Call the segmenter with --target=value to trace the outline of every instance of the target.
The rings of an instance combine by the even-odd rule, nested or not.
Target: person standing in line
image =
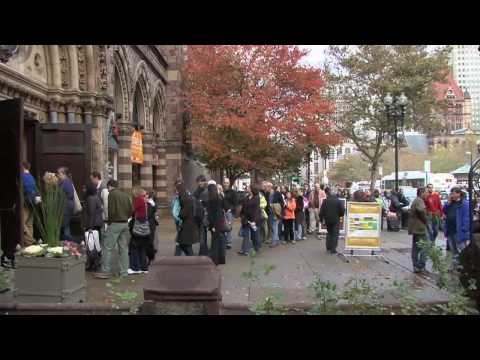
[[[326,197],[323,184],[321,185],[317,183],[315,185],[314,191],[311,192],[311,196],[310,201],[311,206],[310,219],[313,225],[313,218],[315,218],[315,223],[317,234],[320,234],[321,224],[319,217],[319,212],[322,204]],[[311,233],[316,231],[311,227]]]
[[[281,195],[279,186],[275,186],[273,190],[270,195],[270,206],[272,214],[272,232],[271,234],[272,238],[270,248],[273,248],[279,245],[280,241],[279,234],[280,220],[281,222],[282,216],[283,200]]]
[[[247,196],[245,199],[240,213],[242,226],[241,233],[243,238],[241,250],[237,254],[244,256],[248,255],[253,245],[254,250],[258,252],[260,248],[259,243],[259,229],[257,224],[260,224],[261,220],[261,215],[259,191],[255,185],[251,185],[247,187]]]
[[[178,256],[183,253],[187,256],[194,256],[192,245],[199,242],[199,226],[195,219],[194,206],[195,208],[195,198],[186,191],[183,181],[177,181],[175,186],[178,196],[178,204],[180,208],[178,215],[177,229],[178,229],[176,240],[177,246],[177,251],[175,255]]]
[[[223,198],[219,190],[221,190],[221,186],[212,183],[207,186],[208,194],[207,210],[209,223],[208,227],[211,233],[212,242],[210,252],[210,257],[215,264],[225,264],[225,240],[224,236],[225,228],[225,218]]]
[[[134,222],[133,229],[140,224],[144,224],[145,233],[139,234],[132,231],[129,246],[129,251],[130,267],[127,271],[129,275],[144,273],[148,273],[148,268],[146,252],[146,247],[150,240],[150,225],[148,221],[147,202],[147,192],[143,189],[138,189],[137,194],[134,200],[133,207],[134,208],[132,217]]]
[[[90,174],[90,181],[95,185],[97,190],[97,194],[102,203],[103,211],[103,219],[105,223],[107,222],[108,214],[108,189],[106,185],[102,179],[101,174],[97,171],[95,171]]]
[[[102,203],[97,194],[97,185],[91,182],[86,185],[86,230],[87,232],[96,230],[99,235],[100,242],[101,244],[103,232],[102,231],[104,221],[103,220],[103,207]],[[87,271],[98,271],[100,264],[100,257],[98,256],[95,258],[87,258]]]
[[[320,222],[325,223],[327,231],[326,240],[326,247],[327,251],[331,254],[336,254],[336,251],[338,243],[340,218],[344,216],[345,212],[345,208],[343,202],[336,196],[330,192],[330,188],[327,187],[325,190],[327,196],[326,200],[322,202],[322,206],[319,213]]]
[[[292,195],[291,191],[287,191],[286,196],[286,201],[283,219],[284,223],[284,239],[283,244],[286,244],[290,242],[294,245],[296,243],[294,235],[294,224],[295,216],[296,202]]]
[[[265,205],[264,210],[264,214],[265,218],[264,219],[262,229],[263,227],[263,234],[262,243],[268,244],[271,243],[272,223],[272,212],[270,200],[271,200],[271,195],[273,191],[273,184],[267,181],[263,182],[263,186],[264,192],[263,190],[262,195],[266,201],[262,202]]]
[[[408,200],[405,196],[402,189],[400,188],[397,194],[401,205],[402,206],[400,210],[401,216],[401,227],[404,228],[408,219],[408,218],[405,214],[407,210],[404,210],[405,207],[409,206],[409,204],[410,204]]]
[[[427,223],[427,216],[425,203],[426,193],[424,188],[419,188],[417,191],[417,197],[412,203],[409,212],[408,232],[412,237],[412,247],[411,254],[414,271],[416,273],[425,273],[426,257],[425,251],[419,245],[422,240],[426,240],[428,232],[427,231],[428,224]]]
[[[171,203],[171,213],[174,220],[175,225],[176,229],[176,234],[175,241],[176,245],[175,250],[175,256],[180,256],[182,252],[178,244],[178,235],[180,228],[181,222],[180,215],[180,211],[181,209],[179,196],[178,192],[176,188],[178,183],[179,184],[183,182],[181,180],[177,180],[175,184],[175,195]]]
[[[208,201],[208,194],[207,187],[208,185],[206,177],[203,175],[199,175],[196,180],[197,184],[197,188],[193,194],[196,199],[200,201],[204,209],[204,214],[205,214],[203,222],[199,226],[199,235],[200,247],[198,256],[209,256],[208,241],[208,225],[206,205]]]
[[[61,230],[61,241],[72,241],[71,231],[70,226],[72,216],[73,218],[75,191],[74,186],[71,180],[68,175],[70,170],[66,167],[60,167],[57,171],[57,176],[59,179],[59,184],[60,188],[65,192],[66,199],[63,216],[63,222]]]
[[[390,201],[390,206],[389,210],[392,212],[396,213],[398,221],[400,222],[400,227],[402,227],[403,217],[404,219],[403,212],[403,207],[408,206],[408,200],[406,200],[404,196],[403,197],[400,191],[391,190]]]
[[[285,210],[286,198],[286,194],[288,190],[288,188],[287,187],[282,185],[281,187],[280,185],[280,193],[282,200],[282,217],[279,223],[279,236],[280,238],[284,238],[285,228],[283,219]]]
[[[433,184],[427,184],[427,191],[425,203],[427,212],[428,228],[429,239],[435,244],[435,242],[439,232],[440,224],[443,213],[443,211],[440,197],[438,193],[433,190]]]
[[[24,234],[22,247],[27,247],[35,243],[34,237],[33,220],[33,206],[35,206],[38,201],[38,193],[34,177],[30,174],[30,165],[27,161],[23,161],[21,165],[22,169],[23,195],[24,195],[23,214],[23,232]]]
[[[230,185],[230,181],[228,178],[224,178],[223,184],[224,192],[224,202],[226,214],[226,218],[227,222],[233,224],[233,220],[236,210],[238,203],[236,192],[232,189]],[[226,249],[232,249],[232,231],[228,231],[225,233],[226,241]]]
[[[305,215],[305,220],[306,228],[305,230],[307,234],[310,234],[310,210],[309,212],[310,206],[309,201],[310,197],[310,193],[311,193],[309,184],[305,184],[304,187],[304,195]]]
[[[96,278],[105,279],[109,279],[112,275],[112,255],[114,249],[117,248],[119,253],[119,258],[120,276],[128,276],[129,261],[128,246],[130,238],[128,220],[133,212],[133,208],[130,195],[118,189],[118,182],[114,180],[110,180],[107,185],[109,191],[108,204],[108,219],[109,225],[105,234],[102,252],[102,272],[94,275]]]
[[[296,204],[295,211],[294,210],[295,216],[295,241],[301,241],[306,239],[304,232],[305,230],[305,223],[304,204],[304,200],[302,189],[296,189],[294,192],[294,196]]]
[[[156,194],[152,191],[148,193],[147,200],[147,216],[149,224],[150,230],[149,242],[146,246],[147,266],[148,267],[155,257],[157,251],[155,248],[155,243],[156,227],[159,225],[156,217],[157,209],[155,195]]]
[[[443,210],[445,221],[444,231],[449,245],[450,250],[453,256],[453,267],[456,268],[459,266],[459,258],[460,254],[465,248],[470,240],[470,222],[469,201],[465,199],[465,196],[462,190],[458,187],[453,187],[450,196],[448,203],[444,205]]]
[[[267,199],[265,195],[266,182],[264,181],[256,187],[260,189],[258,195],[260,199],[261,219],[259,226],[259,238],[258,236],[259,244],[260,249],[262,244],[268,241],[268,216],[267,211],[268,203]]]

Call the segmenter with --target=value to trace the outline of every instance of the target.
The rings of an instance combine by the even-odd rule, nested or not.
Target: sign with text
[[[141,164],[143,164],[143,148],[142,135],[140,131],[134,131],[132,136],[131,145],[131,159],[132,163]]]
[[[381,205],[375,202],[349,202],[347,208],[346,229],[345,246],[345,250],[380,250],[380,235],[381,213]]]

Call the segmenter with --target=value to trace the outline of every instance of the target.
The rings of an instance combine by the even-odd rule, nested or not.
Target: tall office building
[[[480,130],[480,62],[479,45],[453,45],[450,59],[450,63],[454,78],[465,94],[466,89],[472,98],[472,130]]]

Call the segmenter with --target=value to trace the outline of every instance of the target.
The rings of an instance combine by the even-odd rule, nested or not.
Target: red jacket
[[[137,196],[134,201],[134,210],[135,218],[138,219],[143,219],[147,218],[147,205],[145,199],[145,197],[141,196]]]
[[[429,214],[436,214],[440,216],[443,214],[442,206],[439,194],[435,192],[430,195],[427,196],[425,203],[428,215]]]

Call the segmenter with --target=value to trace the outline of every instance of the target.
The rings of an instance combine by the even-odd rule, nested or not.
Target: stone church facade
[[[183,150],[183,115],[180,88],[180,70],[184,49],[182,45],[29,45],[7,46],[2,45],[0,67],[0,100],[18,97],[24,98],[24,111],[41,123],[64,124],[91,124],[91,170],[99,170],[104,177],[118,179],[121,188],[128,189],[139,187],[155,191],[160,203],[166,205],[172,196],[176,179],[182,176]],[[131,139],[135,127],[142,132],[144,161],[141,165],[131,164]],[[6,53],[2,47],[10,47]]]

